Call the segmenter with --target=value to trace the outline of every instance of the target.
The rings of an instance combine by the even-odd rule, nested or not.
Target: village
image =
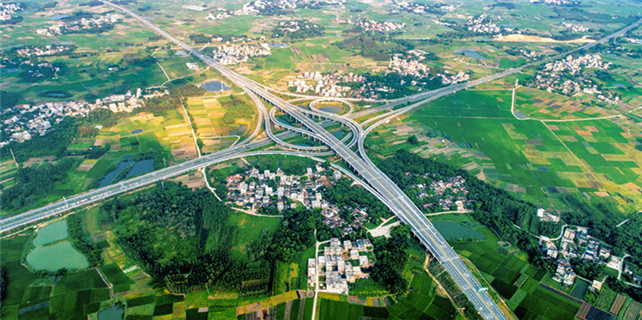
[[[318,72],[305,72],[297,76],[297,79],[288,81],[288,86],[290,90],[299,93],[311,93],[328,97],[340,97],[349,96],[352,89],[349,87],[340,85],[340,83],[361,83],[365,81],[365,77],[351,73],[347,74],[331,73],[326,73],[322,74]]]
[[[20,4],[16,3],[0,3],[0,21],[4,22],[5,21],[10,21],[15,13],[23,10]]]
[[[213,59],[218,61],[224,65],[233,65],[245,62],[247,62],[250,58],[258,56],[267,56],[271,54],[271,50],[269,44],[265,43],[259,44],[243,44],[223,45],[213,50]]]
[[[167,94],[167,91],[154,91],[145,95],[140,87],[133,93],[130,91],[124,94],[113,95],[90,102],[84,100],[60,102],[51,102],[32,105],[27,104],[17,105],[14,108],[5,110],[0,116],[2,119],[2,134],[10,138],[0,142],[0,147],[12,142],[22,142],[26,140],[30,140],[33,136],[41,136],[47,133],[54,125],[59,123],[66,117],[85,117],[92,111],[98,109],[107,109],[114,113],[123,112],[130,113],[135,109],[144,105],[144,99],[161,96]]]
[[[287,21],[280,21],[274,28],[272,34],[272,38],[278,38],[282,37],[287,36],[294,39],[303,39],[308,37],[312,37],[321,35],[324,28],[317,24],[304,20],[291,20]]]
[[[94,18],[82,18],[65,24],[64,22],[58,22],[48,27],[37,29],[35,34],[51,37],[64,34],[84,32],[92,32],[96,30],[99,30],[107,26],[112,26],[121,18],[117,15],[109,14],[108,14]]]
[[[543,3],[549,5],[568,6],[572,6],[577,5],[581,2],[577,0],[530,0],[531,3]]]
[[[207,18],[213,20],[217,20],[232,16],[242,16],[247,15],[251,16],[266,15],[272,15],[277,13],[282,10],[301,8],[317,8],[322,6],[337,5],[341,5],[345,4],[346,0],[326,0],[322,1],[312,0],[286,0],[268,1],[256,0],[245,3],[241,9],[235,10],[230,10],[223,8],[216,8],[214,12],[210,12]]]
[[[22,57],[31,57],[35,56],[39,57],[44,56],[50,56],[59,54],[68,51],[72,50],[72,48],[67,46],[59,45],[48,45],[44,47],[23,47],[16,50],[17,54]]]
[[[405,27],[407,25],[404,23],[395,23],[390,21],[380,22],[368,19],[361,19],[354,21],[348,20],[348,24],[353,24],[357,27],[361,28],[365,31],[374,31],[381,32],[394,31],[399,30]]]
[[[501,33],[502,29],[493,23],[491,18],[484,14],[477,16],[471,16],[467,18],[467,29],[476,33],[494,34]]]
[[[317,251],[315,258],[308,258],[307,272],[308,286],[316,289],[318,283],[319,291],[342,294],[349,294],[349,284],[361,279],[369,278],[369,270],[374,266],[374,252],[372,243],[367,239],[358,239],[354,241],[346,240],[342,244],[338,238],[332,238],[327,245],[323,247],[323,254],[319,256]]]
[[[438,180],[431,180],[435,177],[427,173],[420,177],[424,179],[431,179],[430,183],[423,183],[415,184],[410,186],[418,199],[423,202],[420,206],[426,211],[464,211],[471,206],[467,198],[468,190],[466,185],[466,181],[463,177],[459,175]]]
[[[431,6],[425,4],[412,2],[412,3],[405,1],[399,1],[395,2],[395,6],[401,10],[401,11],[410,12],[418,14],[429,13],[441,13],[441,11],[452,11],[458,8],[454,5],[450,5],[445,3],[436,3]]]
[[[600,55],[596,54],[588,54],[575,58],[571,55],[561,60],[545,64],[542,70],[535,75],[534,85],[536,88],[545,90],[549,92],[558,92],[568,95],[579,95],[583,93],[594,95],[598,99],[610,104],[617,104],[621,101],[619,97],[608,91],[600,90],[597,84],[588,76],[584,74],[584,70],[588,68],[600,70],[608,70],[611,65],[611,62],[603,62]]]
[[[601,264],[608,268],[616,270],[620,276],[627,273],[639,285],[642,281],[642,276],[634,274],[633,271],[623,261],[626,255],[620,257],[612,254],[611,247],[603,243],[601,240],[589,235],[588,228],[577,226],[566,226],[562,228],[562,232],[559,237],[553,239],[543,236],[539,236],[539,243],[546,257],[556,262],[557,266],[555,272],[552,276],[553,280],[568,287],[572,286],[579,277],[576,271],[575,266],[571,263],[572,259],[579,259],[584,262]],[[548,213],[545,209],[541,208],[537,210],[537,215],[540,221],[557,223],[560,222],[560,216]],[[591,290],[595,291],[599,291],[605,279],[587,279],[591,284]]]
[[[587,27],[582,25],[572,24],[574,23],[563,22],[562,25],[565,28],[574,32],[585,32],[591,30]]]
[[[421,62],[425,58],[419,53],[415,54],[418,60],[408,60],[404,59],[402,54],[394,54],[390,61],[389,66],[389,72],[396,72],[402,75],[411,75],[417,77],[422,77],[427,76],[430,70],[427,65]],[[417,52],[414,49],[413,52]]]
[[[288,175],[278,168],[275,173],[268,170],[261,172],[255,168],[248,168],[244,174],[237,174],[227,177],[226,184],[228,190],[227,197],[227,203],[243,210],[253,212],[265,212],[269,214],[275,214],[289,208],[295,208],[300,204],[309,209],[319,209],[321,214],[324,218],[323,222],[332,229],[338,228],[342,234],[347,235],[366,224],[368,214],[365,208],[361,206],[355,208],[347,207],[340,208],[324,199],[322,189],[330,186],[343,177],[339,171],[326,169],[318,164],[313,168],[306,168],[305,175]]]

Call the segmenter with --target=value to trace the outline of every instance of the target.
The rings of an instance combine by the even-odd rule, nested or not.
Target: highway
[[[212,154],[109,186],[78,195],[62,201],[6,219],[0,220],[0,233],[14,229],[108,197],[219,162],[239,157],[259,153],[250,151],[270,144],[271,140],[290,148],[303,149],[283,142],[283,138],[290,137],[293,133],[272,134],[269,121],[274,119],[267,112],[259,97],[272,104],[302,124],[302,128],[290,126],[286,128],[307,135],[329,147],[353,169],[363,180],[362,184],[385,204],[405,223],[411,226],[414,233],[418,238],[444,267],[484,319],[507,319],[495,303],[445,240],[428,220],[400,188],[384,174],[365,156],[362,141],[373,126],[364,131],[356,122],[340,116],[311,110],[304,110],[285,101],[268,91],[265,87],[238,74],[189,46],[135,13],[119,5],[103,2],[123,11],[217,70],[234,83],[250,94],[259,109],[260,115],[265,121],[268,138],[254,142],[245,141],[237,146]],[[404,98],[387,105],[366,110],[366,114],[387,109],[410,102],[422,101],[392,112],[392,116],[408,111],[422,103],[424,99],[433,99],[481,83],[494,80],[522,70],[524,66],[466,83]],[[348,127],[354,140],[349,145],[359,142],[359,151],[364,157],[360,157],[343,142],[338,139],[322,126],[336,122]],[[311,120],[309,116],[322,117],[328,120],[321,124]],[[642,19],[627,28],[632,28],[640,24]],[[349,115],[353,120],[359,113]],[[620,34],[626,32],[625,27]]]
[[[251,91],[288,114],[310,131],[313,137],[327,145],[370,185],[375,190],[392,212],[404,222],[410,225],[414,233],[444,267],[484,319],[507,319],[489,295],[459,258],[447,242],[401,189],[375,166],[359,157],[343,143],[319,124],[308,117],[311,112],[306,112],[300,108],[284,101],[262,87],[231,70],[216,61],[194,49],[135,13],[121,6],[105,2],[127,13],[177,45],[200,59],[208,65],[214,68],[237,85],[247,91]],[[345,124],[345,120],[336,115],[324,114],[323,117]],[[361,136],[360,126],[357,135]]]

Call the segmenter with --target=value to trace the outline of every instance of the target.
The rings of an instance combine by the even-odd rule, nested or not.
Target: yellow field
[[[201,150],[204,154],[220,150],[235,142],[238,138],[236,130],[239,126],[244,125],[249,128],[252,122],[251,119],[247,119],[243,118],[235,119],[233,123],[223,123],[223,119],[227,111],[221,104],[218,97],[205,96],[203,97],[194,97],[188,99],[186,109],[192,118],[196,128],[196,135],[202,142],[202,148]],[[185,130],[189,130],[188,126]]]

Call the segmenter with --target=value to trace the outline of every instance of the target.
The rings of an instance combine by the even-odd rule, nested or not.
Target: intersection
[[[532,63],[473,81],[399,99],[378,107],[373,107],[344,117],[314,110],[305,110],[285,101],[259,84],[233,71],[181,41],[135,13],[122,6],[102,1],[106,4],[123,11],[215,69],[249,94],[259,110],[259,124],[250,138],[233,147],[109,186],[87,192],[23,214],[0,220],[0,234],[27,225],[103,199],[216,163],[244,156],[257,154],[256,149],[270,145],[274,142],[288,149],[294,149],[298,153],[306,152],[310,155],[320,155],[335,154],[363,179],[364,187],[375,195],[402,221],[411,226],[414,233],[421,242],[444,267],[484,319],[508,319],[446,241],[405,193],[370,161],[365,152],[364,143],[367,134],[377,126],[393,117],[409,111],[426,102],[482,83],[498,79],[519,72]],[[323,147],[304,147],[291,144],[283,141],[295,134],[306,135],[322,143]],[[538,62],[548,61],[578,50],[589,48],[624,33],[640,24],[641,20],[617,32],[599,40],[573,50]],[[339,140],[323,127],[333,123],[340,123],[351,131],[343,140]],[[302,127],[289,126],[275,122],[274,112],[277,108],[295,119]],[[385,110],[393,110],[359,125],[353,119]],[[259,134],[259,128],[264,122],[266,139],[251,141]],[[277,135],[272,132],[271,123],[288,131]],[[264,101],[275,107],[269,113],[265,107]],[[313,120],[310,116],[327,119],[320,123]],[[357,144],[359,155],[350,148]],[[363,130],[368,122],[373,124]]]

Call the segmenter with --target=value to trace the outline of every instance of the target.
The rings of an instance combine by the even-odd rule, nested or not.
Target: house
[[[364,268],[369,268],[370,266],[369,260],[367,256],[359,256],[359,263],[360,267],[366,269]]]

